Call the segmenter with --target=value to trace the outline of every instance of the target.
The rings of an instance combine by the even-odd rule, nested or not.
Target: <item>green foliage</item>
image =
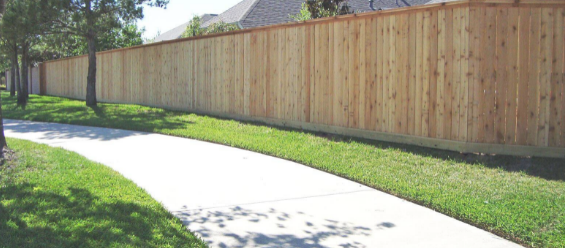
[[[53,34],[41,36],[41,41],[29,51],[32,58],[32,61],[39,62],[56,59],[75,56],[83,55],[88,53],[88,48],[85,38],[67,33],[55,33]],[[109,32],[101,33],[96,41],[96,45],[99,51],[109,50],[134,46],[143,44],[143,40],[142,36],[143,30],[140,30],[135,22],[122,24],[120,28],[112,28]]]
[[[64,1],[58,0],[42,0],[48,3],[46,8],[50,14],[49,15],[52,19],[50,28],[53,33],[69,33],[84,37],[97,37],[116,29],[122,29],[125,24],[130,24],[134,21],[143,17],[143,5],[163,7],[167,4],[169,0],[68,0]]]
[[[0,41],[0,72],[5,72],[5,71],[10,69],[11,67],[11,63],[10,58],[3,48],[2,47],[2,41]],[[4,80],[3,83],[5,83]]]
[[[12,43],[16,42],[22,44],[28,44],[36,41],[41,32],[40,28],[43,21],[43,15],[41,12],[41,5],[39,0],[19,0],[15,1],[9,1],[7,5],[6,12],[3,17],[0,26],[2,38]]]
[[[184,32],[181,36],[182,38],[188,37],[201,36],[203,35],[219,33],[232,31],[239,30],[238,26],[234,24],[228,24],[222,21],[214,23],[210,25],[206,28],[202,28],[202,19],[198,16],[194,16]]]
[[[2,43],[8,45],[3,47],[3,54],[9,54],[15,41],[20,45],[29,43],[29,58],[32,63],[72,56],[82,55],[88,53],[87,43],[83,36],[77,30],[84,30],[79,23],[69,25],[63,21],[78,20],[79,13],[72,13],[62,9],[65,1],[45,0],[20,0],[9,2],[6,13],[1,24]],[[107,14],[101,24],[108,24],[99,28],[98,39],[96,39],[96,47],[101,51],[133,46],[143,44],[142,36],[143,30],[138,28],[136,23],[132,20],[128,21],[124,18],[127,14]],[[119,1],[115,1],[113,6],[109,1],[93,1],[99,2],[97,6],[104,6],[109,7],[122,5],[116,5]],[[141,6],[137,6],[134,11],[138,17]],[[80,5],[80,1],[72,1],[71,5]],[[0,64],[0,68],[7,69],[6,65]],[[124,0],[125,5],[129,2]],[[127,8],[119,11],[126,11]],[[69,19],[69,15],[74,18]],[[111,16],[115,18],[106,18]]]
[[[196,237],[185,228],[180,220],[176,218],[146,192],[118,173],[107,167],[89,160],[75,153],[62,149],[16,139],[9,139],[10,146],[15,152],[4,166],[0,166],[0,247],[206,247],[205,243]]]
[[[206,34],[213,34],[227,32],[232,31],[239,30],[239,27],[235,24],[228,24],[222,21],[219,22],[215,23],[214,23],[209,26],[206,30]]]
[[[96,109],[85,107],[83,101],[47,96],[31,96],[29,106],[24,110],[15,109],[15,100],[3,92],[2,101],[6,107],[5,117],[9,118],[115,128],[159,133],[208,141],[245,149],[294,161],[347,178],[420,204],[529,246],[548,247],[561,247],[565,242],[565,159],[526,158],[506,156],[463,155],[459,153],[419,147],[349,138],[341,136],[322,135],[296,130],[275,128],[263,125],[215,118],[207,116],[136,105],[101,104]]]
[[[6,11],[0,23],[0,33],[2,38],[0,42],[0,46],[4,57],[8,60],[13,58],[16,48],[21,52],[28,52],[34,44],[38,44],[41,39],[41,28],[44,21],[44,16],[41,11],[41,7],[40,0],[20,0],[16,1],[9,1],[6,7]],[[12,65],[5,64],[1,66],[6,69]]]
[[[99,39],[97,41],[97,47],[99,51],[111,50],[114,49],[134,46],[143,44],[142,34],[144,30],[138,28],[137,24],[133,22],[129,23],[120,24],[121,28],[116,28],[109,30],[109,32],[99,35]],[[87,51],[86,42],[82,42],[84,55]]]
[[[181,37],[185,38],[186,37],[191,37],[204,35],[206,31],[206,29],[201,28],[202,22],[202,21],[201,17],[197,16],[194,16],[192,20],[189,23],[189,24],[181,36]]]
[[[298,21],[302,21],[312,19],[322,18],[348,14],[352,14],[353,12],[347,3],[347,0],[306,0],[306,2],[302,4],[302,7],[300,11],[297,15],[290,15],[290,18]]]
[[[304,21],[312,19],[312,15],[310,12],[306,3],[302,3],[301,8],[299,13],[295,15],[289,15],[290,18],[297,21]]]
[[[50,31],[56,33],[67,33],[82,37],[86,39],[88,50],[88,59],[86,105],[91,106],[96,106],[97,102],[96,97],[96,53],[99,49],[96,44],[103,33],[108,33],[117,28],[122,29],[124,23],[130,23],[143,17],[143,5],[163,7],[167,4],[169,0],[67,0],[63,1],[59,0],[43,0],[46,4],[45,11],[51,17],[50,26]]]

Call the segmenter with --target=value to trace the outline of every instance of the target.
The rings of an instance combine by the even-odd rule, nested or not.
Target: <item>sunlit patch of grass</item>
[[[237,147],[291,160],[350,179],[423,205],[523,244],[538,247],[562,247],[565,242],[565,159],[524,158],[507,156],[462,155],[458,153],[418,147],[291,130],[188,113],[134,105],[112,104],[101,104],[96,108],[86,108],[83,101],[47,96],[32,96],[26,110],[15,109],[15,99],[2,94],[6,118],[65,123],[91,126],[106,127],[159,133],[208,141]]]

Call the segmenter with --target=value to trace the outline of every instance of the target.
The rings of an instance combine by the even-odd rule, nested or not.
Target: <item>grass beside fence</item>
[[[105,166],[91,161],[75,153],[62,149],[16,139],[8,139],[9,146],[16,152],[7,154],[8,161],[0,166],[0,247],[206,247],[205,243],[184,228],[182,222],[169,213],[162,205],[151,198],[149,194],[116,172]]]
[[[31,96],[25,111],[16,107],[16,100],[3,93],[2,97],[5,118],[52,122],[153,132],[208,141],[246,149],[294,161],[350,179],[423,205],[525,245],[536,247],[561,247],[565,242],[565,159],[522,158],[506,156],[478,156],[418,147],[379,142],[277,128],[261,125],[136,105],[102,104],[95,108],[86,107],[83,101],[47,96]]]

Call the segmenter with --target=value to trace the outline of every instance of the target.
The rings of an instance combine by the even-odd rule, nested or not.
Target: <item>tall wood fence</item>
[[[565,157],[565,109],[564,58],[565,0],[513,1],[503,0],[465,1],[390,10],[245,30],[204,37],[184,39],[98,53],[97,96],[101,101],[157,106],[319,131],[468,152]],[[42,63],[42,81],[46,94],[84,99],[86,90],[87,58],[84,56]]]
[[[28,69],[28,93],[31,94],[40,94],[40,85],[39,68],[37,67],[30,66]],[[6,70],[5,73],[5,80],[7,81],[3,82],[6,86],[6,90],[9,91],[11,90],[11,70]]]

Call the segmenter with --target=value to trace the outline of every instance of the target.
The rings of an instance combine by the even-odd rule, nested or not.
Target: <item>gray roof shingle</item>
[[[302,4],[304,0],[243,0],[240,4],[246,3],[249,9],[247,10],[245,15],[241,15],[244,10],[241,8],[237,8],[240,13],[241,18],[236,21],[234,19],[224,20],[227,23],[233,23],[238,22],[244,28],[250,28],[270,25],[290,22],[294,21],[289,16],[299,13]],[[426,4],[431,1],[438,2],[453,1],[455,0],[375,0],[374,5],[375,9],[387,9],[420,5]],[[349,0],[348,4],[356,13],[372,11],[368,0]],[[220,19],[225,14],[223,13],[219,15]],[[218,19],[216,18],[210,21],[212,23]],[[232,12],[229,16],[233,16]]]
[[[305,0],[286,0],[282,1],[278,0],[257,0],[257,4],[255,5],[253,9],[250,9],[244,19],[240,20],[240,23],[243,28],[248,28],[291,22],[292,20],[288,15],[300,13],[299,12],[302,4]]]
[[[217,16],[213,18],[206,22],[203,22],[203,27],[206,27],[212,24],[217,22],[222,21],[226,23],[237,23],[241,21],[248,12],[248,11],[252,10],[255,5],[262,0],[244,0],[239,3]]]

